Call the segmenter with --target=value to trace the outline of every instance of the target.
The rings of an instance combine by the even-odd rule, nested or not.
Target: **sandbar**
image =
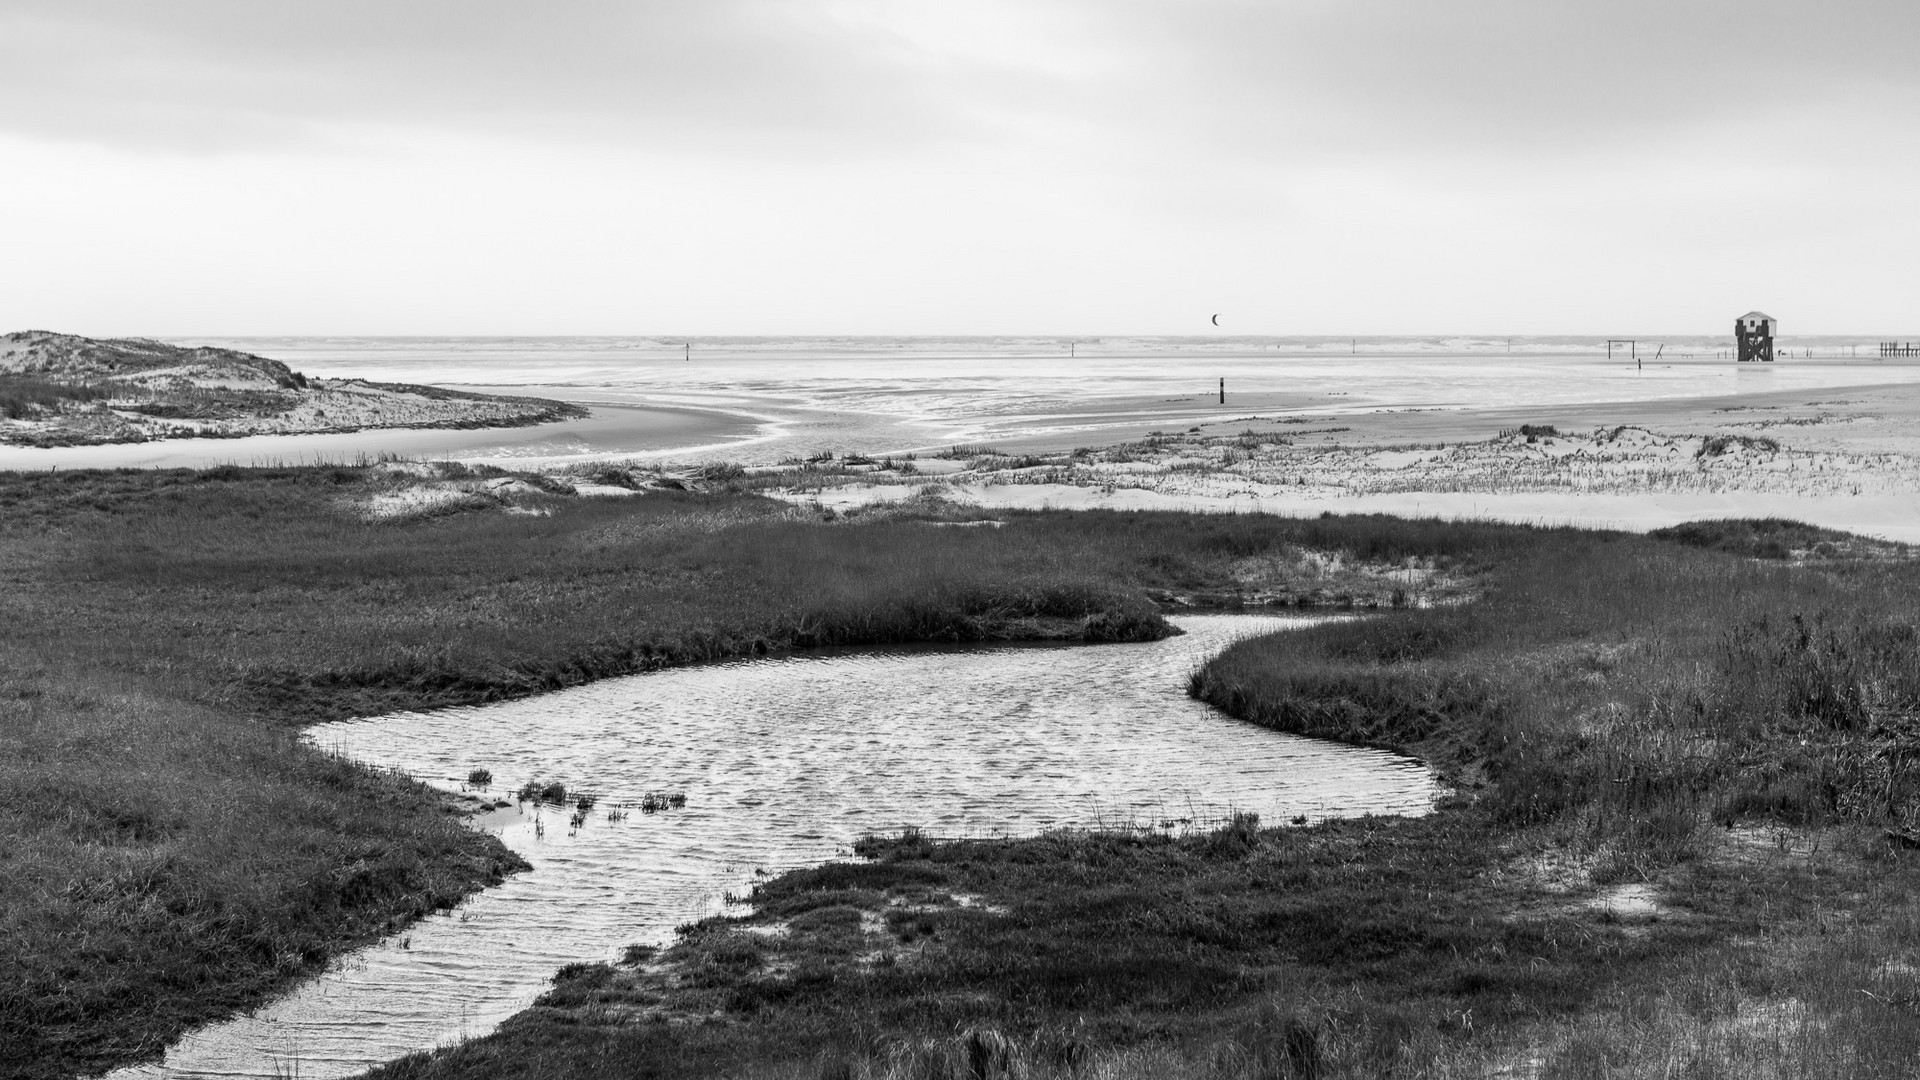
[[[0,446],[0,470],[30,470],[88,468],[206,468],[227,465],[350,463],[386,456],[473,461],[510,461],[517,466],[557,461],[632,455],[693,446],[721,446],[747,442],[761,435],[764,425],[750,416],[689,408],[594,404],[588,417],[514,428],[434,429],[372,429],[343,433],[171,439],[137,443],[48,448]]]

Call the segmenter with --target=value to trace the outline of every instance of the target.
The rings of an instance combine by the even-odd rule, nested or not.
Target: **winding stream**
[[[1401,757],[1287,736],[1232,720],[1183,694],[1188,671],[1237,637],[1310,621],[1244,615],[1180,618],[1187,635],[1156,643],[1101,646],[867,650],[715,664],[616,679],[520,701],[323,725],[307,733],[314,743],[454,789],[474,766],[491,769],[495,793],[509,793],[529,779],[560,779],[601,799],[577,830],[564,811],[527,805],[497,813],[490,825],[535,867],[348,959],[256,1013],[197,1031],[170,1049],[164,1064],[120,1071],[113,1077],[340,1077],[418,1049],[483,1033],[532,1001],[562,964],[615,958],[627,943],[666,943],[675,926],[723,909],[722,894],[745,889],[759,875],[834,858],[861,834],[914,824],[937,836],[987,836],[1100,825],[1203,827],[1235,810],[1254,810],[1269,824],[1293,818],[1425,813],[1436,791],[1428,770]],[[640,803],[648,792],[684,793],[686,805],[609,821],[607,810]]]

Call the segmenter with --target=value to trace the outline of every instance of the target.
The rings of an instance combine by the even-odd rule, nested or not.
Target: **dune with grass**
[[[557,401],[475,394],[423,386],[308,377],[275,360],[224,348],[180,346],[146,339],[99,339],[30,330],[0,336],[0,443],[47,448],[187,438],[234,438],[251,435],[349,432],[379,428],[514,427],[586,415],[582,407]]]

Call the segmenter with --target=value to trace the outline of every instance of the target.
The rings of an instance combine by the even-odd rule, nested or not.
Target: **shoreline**
[[[331,433],[176,439],[66,447],[0,446],[0,471],[45,471],[54,469],[195,468],[297,464],[351,464],[388,455],[417,458],[484,461],[507,465],[622,455],[627,451],[598,448],[600,442],[646,444],[698,432],[703,439],[724,436],[710,444],[717,450],[758,440],[763,419],[690,407],[598,404],[590,416],[504,427],[395,427]],[[541,457],[512,451],[549,447],[555,452]],[[654,454],[658,447],[631,451]]]

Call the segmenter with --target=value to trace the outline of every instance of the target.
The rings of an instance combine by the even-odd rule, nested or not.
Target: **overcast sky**
[[[1792,333],[1920,333],[1920,8],[1916,0],[701,0],[165,0],[0,0],[0,330],[34,327],[94,334],[1206,333],[1213,313],[1234,333],[1725,333],[1741,311],[1767,309]]]

